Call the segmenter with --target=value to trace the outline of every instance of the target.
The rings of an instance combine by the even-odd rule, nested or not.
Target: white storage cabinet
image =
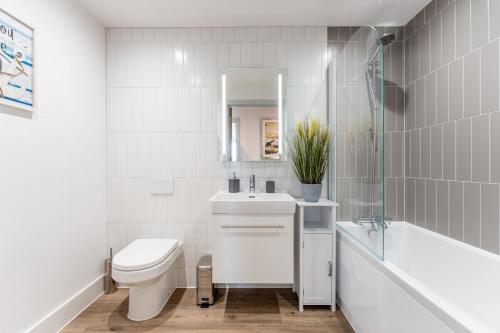
[[[294,279],[294,289],[298,296],[299,300],[299,311],[303,311],[303,305],[330,305],[332,310],[335,311],[335,229],[336,211],[337,203],[323,199],[316,203],[310,203],[306,202],[302,199],[297,199],[297,209],[295,215],[295,249],[294,258],[295,262]]]

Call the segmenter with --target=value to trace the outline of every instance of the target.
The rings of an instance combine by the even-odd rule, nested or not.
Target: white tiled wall
[[[252,27],[246,28],[179,28],[157,29],[109,29],[107,33],[108,161],[108,244],[116,252],[135,239],[142,237],[170,237],[185,241],[184,254],[177,262],[178,286],[195,286],[195,266],[199,258],[210,250],[208,198],[217,190],[226,188],[228,176],[235,172],[242,180],[242,188],[248,187],[247,176],[255,173],[260,189],[265,188],[265,180],[271,179],[277,181],[277,190],[298,193],[298,185],[287,162],[225,163],[218,162],[217,128],[218,70],[230,67],[269,67],[286,68],[288,72],[288,121],[292,123],[306,115],[322,84],[327,63],[327,29],[322,27]],[[174,195],[150,195],[151,179],[170,178],[174,179]],[[318,116],[325,118],[326,110],[316,110]]]

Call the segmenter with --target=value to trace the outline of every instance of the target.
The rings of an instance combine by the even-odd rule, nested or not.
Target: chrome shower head
[[[380,37],[379,42],[381,45],[386,46],[391,43],[395,40],[395,34],[393,33],[385,33]]]

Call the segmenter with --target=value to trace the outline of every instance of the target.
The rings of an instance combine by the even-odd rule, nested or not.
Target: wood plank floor
[[[297,312],[297,296],[289,289],[219,289],[217,293],[216,304],[207,309],[202,309],[195,305],[195,289],[177,289],[158,317],[139,323],[127,320],[128,294],[128,289],[119,289],[117,293],[102,296],[93,304],[69,324],[62,332],[69,333],[94,332],[150,332],[154,333],[167,332],[272,332],[300,332],[317,333],[321,332],[338,333],[354,332],[340,310],[332,313],[328,307],[306,307],[303,313]]]

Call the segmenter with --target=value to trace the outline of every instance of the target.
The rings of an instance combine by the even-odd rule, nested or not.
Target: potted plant
[[[322,189],[322,181],[327,170],[331,148],[333,135],[328,126],[322,125],[318,119],[307,120],[307,119],[296,124],[295,132],[289,136],[289,152],[294,170],[297,177],[301,183],[302,193],[305,201],[310,202],[317,202],[320,197]]]

